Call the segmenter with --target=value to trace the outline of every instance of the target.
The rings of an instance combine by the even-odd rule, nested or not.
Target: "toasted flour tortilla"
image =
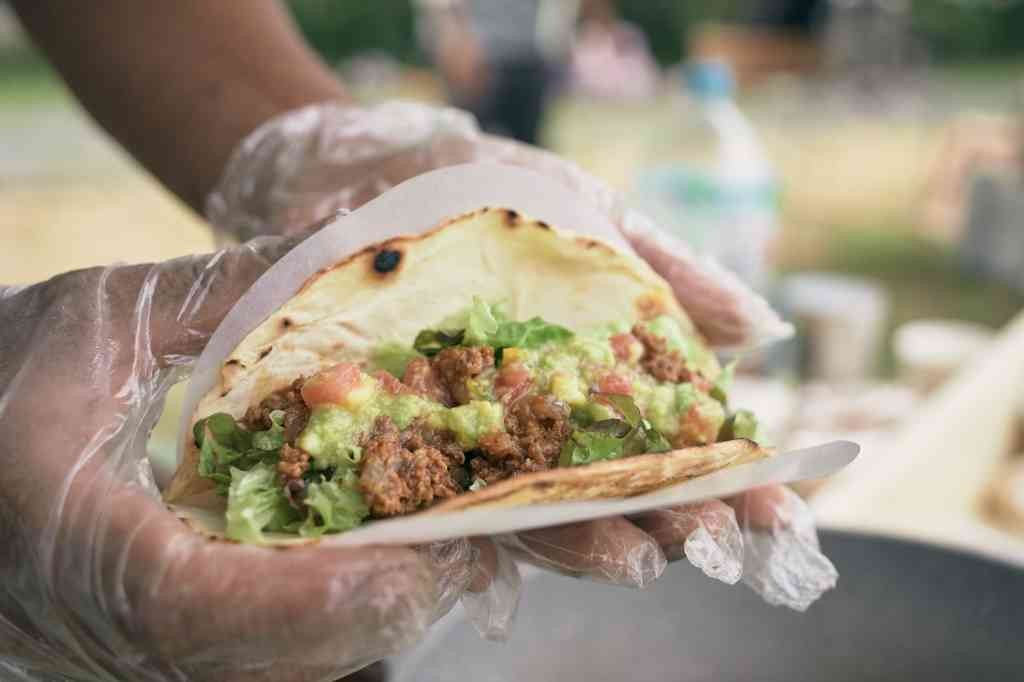
[[[474,297],[503,302],[511,319],[537,317],[575,330],[615,321],[637,322],[665,314],[676,318],[688,334],[697,334],[666,282],[641,261],[602,242],[561,231],[507,209],[484,209],[454,219],[425,234],[393,239],[373,245],[312,276],[293,298],[253,329],[223,363],[218,382],[199,403],[191,423],[220,411],[240,419],[248,409],[301,376],[308,376],[343,361],[365,362],[380,343],[393,340],[410,346],[419,331],[470,307]],[[476,491],[464,493],[419,514],[477,508],[518,506],[539,503],[631,497],[729,466],[766,457],[770,453],[749,441],[740,440],[523,475]],[[167,501],[213,510],[224,502],[211,493],[214,484],[198,474],[198,449],[189,442],[176,474],[164,493]],[[189,514],[192,525],[204,526],[212,515]],[[707,376],[713,381],[719,368],[712,363]]]
[[[615,498],[642,494],[665,487],[730,466],[751,462],[767,456],[767,452],[751,440],[737,439],[707,446],[686,448],[668,452],[632,456],[615,460],[522,475],[486,487],[474,492],[460,494],[420,513],[443,513],[472,508],[503,508],[535,504]]]

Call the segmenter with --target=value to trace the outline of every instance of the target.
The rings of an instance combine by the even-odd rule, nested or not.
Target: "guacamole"
[[[571,330],[536,317],[525,321],[511,320],[500,307],[477,300],[468,310],[419,333],[411,345],[383,341],[363,362],[338,362],[269,396],[239,419],[218,413],[196,423],[195,438],[200,451],[199,471],[227,498],[228,537],[257,543],[267,531],[313,535],[345,531],[370,519],[414,512],[440,501],[521,474],[739,438],[753,438],[757,422],[749,412],[728,413],[726,395],[731,368],[723,372],[709,349],[672,317],[662,316],[633,324],[614,322],[595,329]]]

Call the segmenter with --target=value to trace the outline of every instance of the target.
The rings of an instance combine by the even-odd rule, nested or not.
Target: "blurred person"
[[[572,85],[577,92],[597,97],[616,99],[641,99],[654,95],[657,89],[659,72],[644,33],[635,26],[622,20],[612,0],[585,0],[581,10],[582,22],[572,52]]]
[[[363,204],[398,183],[434,168],[481,159],[530,167],[564,185],[608,214],[636,253],[665,276],[695,323],[713,345],[738,345],[756,340],[778,319],[731,281],[688,256],[685,248],[630,220],[618,198],[600,182],[550,153],[481,133],[468,115],[454,110],[399,103],[363,108],[304,43],[279,3],[264,0],[242,3],[176,2],[17,0],[13,4],[23,24],[91,115],[153,175],[190,207],[207,215],[220,235],[247,244],[163,263],[99,267],[67,273],[38,284],[0,289],[0,519],[0,673],[8,680],[329,680],[358,670],[414,643],[462,593],[484,594],[502,579],[499,547],[487,539],[454,541],[423,548],[298,548],[285,552],[208,540],[183,525],[161,502],[146,455],[146,442],[171,384],[183,378],[232,304],[262,273],[322,220]],[[743,579],[770,591],[772,554],[825,567],[822,590],[835,583],[831,565],[821,554],[801,501],[777,486],[720,501],[518,534],[518,557],[575,576],[641,588],[660,575],[668,561],[685,557],[691,533],[723,543],[751,530],[790,543],[777,553],[754,552]]]
[[[545,106],[553,87],[564,75],[579,9],[578,0],[416,0],[422,14],[421,31],[426,50],[440,71],[453,104],[474,114],[484,131],[510,137],[525,143],[536,144]]]
[[[922,226],[926,232],[949,243],[956,243],[965,236],[972,182],[980,175],[988,174],[1007,178],[1019,184],[1024,176],[1024,124],[1017,119],[995,115],[969,114],[958,118],[944,128],[939,151],[931,165],[923,190],[920,214]]]

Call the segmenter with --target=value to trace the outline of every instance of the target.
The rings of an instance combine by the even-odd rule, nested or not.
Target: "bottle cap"
[[[695,96],[708,99],[727,98],[732,96],[735,86],[732,70],[726,62],[720,60],[706,59],[693,62],[684,70],[685,85]]]

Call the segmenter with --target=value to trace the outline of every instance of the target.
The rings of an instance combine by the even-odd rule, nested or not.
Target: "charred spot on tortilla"
[[[227,360],[221,370],[222,383],[226,392],[229,392],[234,383],[236,378],[244,373],[247,369],[246,365],[236,358],[232,358]]]
[[[576,238],[576,243],[580,245],[585,249],[605,248],[605,245],[600,242],[593,239],[583,237]]]
[[[281,319],[280,323],[282,330],[286,330],[290,328],[294,323],[289,317],[285,317]]]
[[[265,358],[273,351],[273,347],[271,346],[260,352],[259,356],[257,361],[263,360]]]
[[[514,210],[510,209],[504,209],[504,219],[506,223],[509,227],[516,227],[521,221],[521,217],[519,213]]]
[[[391,248],[384,248],[377,252],[373,260],[373,267],[376,272],[383,275],[395,271],[401,264],[403,253],[399,250]]]
[[[550,231],[552,230],[551,226],[544,221],[538,220],[534,224],[541,229],[545,230]]]

